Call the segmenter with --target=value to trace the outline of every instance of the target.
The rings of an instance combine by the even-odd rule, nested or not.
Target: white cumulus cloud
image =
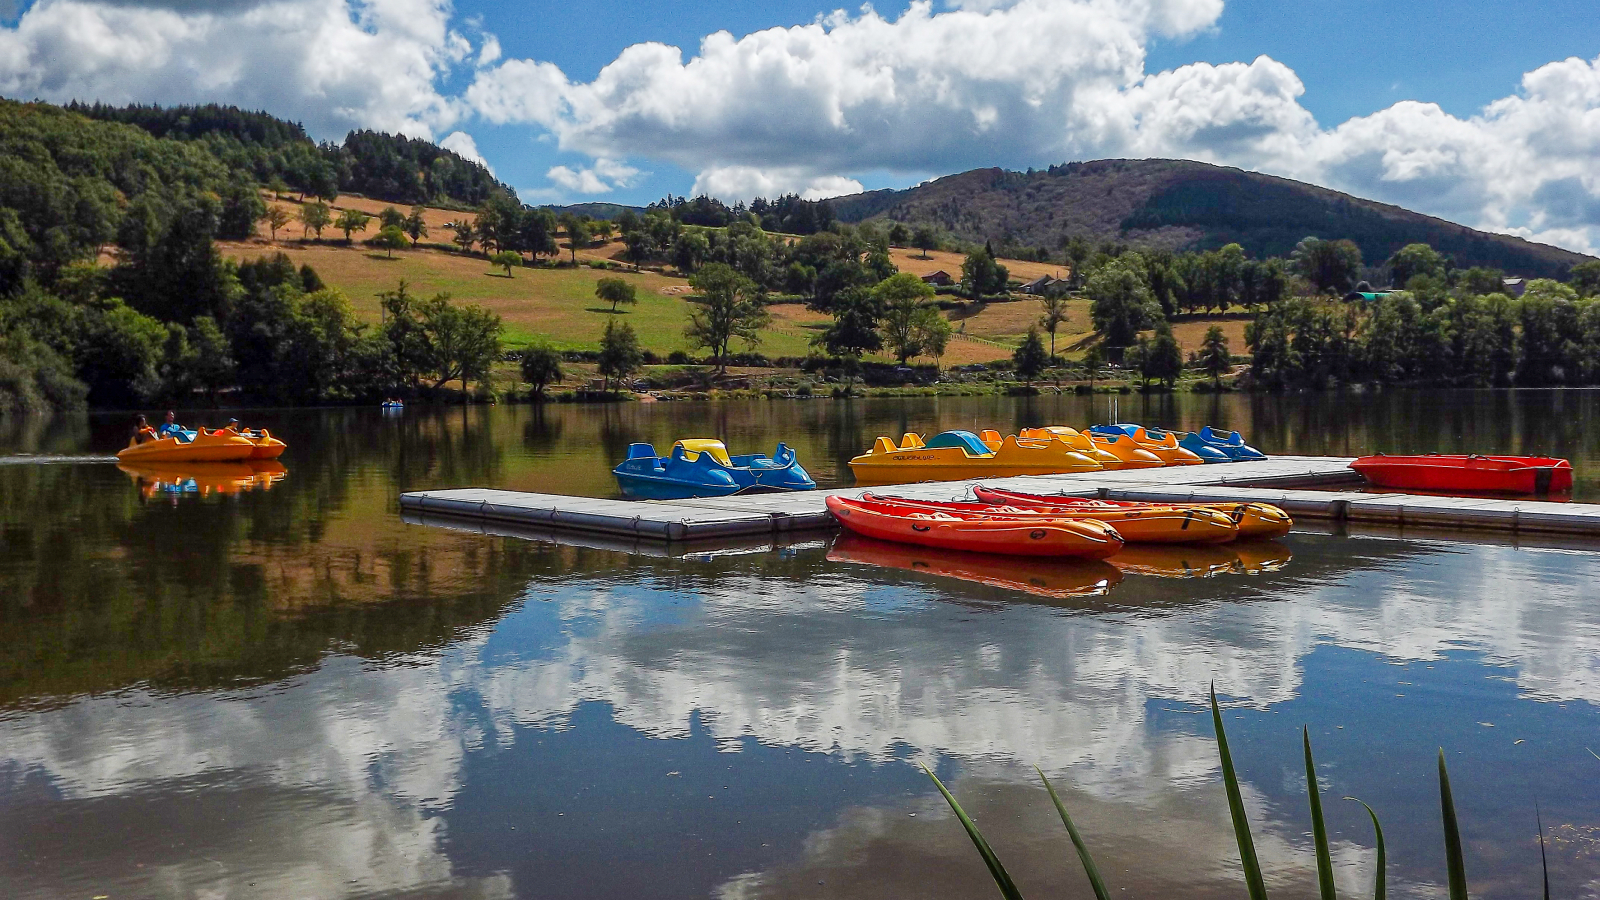
[[[640,174],[639,170],[619,162],[602,158],[595,161],[594,166],[575,169],[562,165],[551,168],[546,174],[549,179],[565,190],[582,194],[595,194],[606,193],[618,187],[626,187]]]
[[[652,41],[628,46],[591,81],[575,81],[552,62],[506,55],[497,38],[441,0],[41,0],[0,31],[0,95],[65,101],[232,103],[302,120],[317,137],[338,138],[347,128],[376,128],[467,144],[469,119],[523,128],[593,162],[556,165],[547,172],[553,190],[596,195],[638,184],[642,160],[662,161],[696,174],[694,190],[732,199],[790,191],[818,198],[856,190],[867,172],[910,183],[979,166],[1030,167],[1069,160],[1125,156],[1199,159],[1302,179],[1480,227],[1592,251],[1600,240],[1600,58],[1551,61],[1472,116],[1451,115],[1435,104],[1409,101],[1325,129],[1301,103],[1305,87],[1291,68],[1272,58],[1146,72],[1147,47],[1153,39],[1180,39],[1217,27],[1224,0],[915,0],[892,11],[833,12],[810,23],[739,35],[708,34],[692,52]],[[472,78],[463,92],[442,88],[460,70]]]
[[[471,135],[461,131],[454,131],[439,141],[439,146],[455,153],[464,158],[482,165],[493,174],[494,170],[481,154],[474,139]]]
[[[452,28],[450,0],[283,0],[204,3],[183,1],[106,3],[77,0],[39,0],[11,27],[0,28],[0,95],[61,101],[73,99],[171,104],[221,102],[256,108],[301,121],[318,137],[338,138],[349,128],[374,128],[428,137],[459,119],[461,103],[438,92],[438,76],[470,53],[468,41]]]
[[[729,201],[746,200],[756,197],[773,198],[787,194],[797,194],[806,200],[819,200],[861,192],[864,186],[857,180],[837,175],[814,176],[801,167],[775,168],[764,168],[752,166],[726,166],[707,169],[699,174],[692,189],[694,195],[708,195]]]

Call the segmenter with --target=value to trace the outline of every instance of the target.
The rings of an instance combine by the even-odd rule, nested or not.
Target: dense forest
[[[451,304],[446,297],[412,298],[402,284],[384,297],[386,324],[373,331],[357,321],[347,299],[308,268],[297,269],[282,255],[238,265],[222,257],[214,241],[249,237],[265,210],[253,168],[236,166],[210,151],[221,130],[199,140],[156,137],[141,127],[89,118],[58,107],[0,101],[0,411],[173,402],[228,390],[243,398],[280,403],[313,403],[435,388],[446,380],[477,380],[498,353],[499,321],[474,307]]]
[[[384,201],[412,205],[421,204],[474,209],[496,194],[516,195],[512,189],[498,182],[483,166],[425,140],[369,131],[350,131],[342,145],[314,144],[301,126],[263,113],[216,105],[163,107],[151,105],[118,106],[72,103],[66,109],[92,119],[133,125],[155,137],[198,144],[234,171],[250,173],[254,180],[266,185],[279,184],[302,194],[332,201],[341,192],[356,193]]]

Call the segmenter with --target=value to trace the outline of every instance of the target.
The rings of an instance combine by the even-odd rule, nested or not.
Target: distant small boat
[[[381,408],[385,410],[397,410],[404,409],[405,405],[403,401],[395,400],[386,400],[381,403]]]
[[[1350,466],[1372,484],[1381,487],[1441,492],[1510,493],[1536,495],[1571,492],[1573,485],[1572,467],[1567,459],[1526,456],[1450,455],[1439,454],[1390,456],[1379,454],[1356,459]]]
[[[799,462],[795,450],[780,442],[771,458],[761,453],[729,457],[724,443],[713,439],[686,439],[676,442],[668,456],[659,458],[652,444],[636,443],[630,445],[627,458],[612,471],[624,495],[637,498],[662,500],[725,496],[740,493],[777,492],[815,490],[816,484]]]
[[[1114,529],[1103,523],[1085,519],[999,518],[981,514],[932,511],[887,500],[858,500],[835,496],[826,497],[827,507],[843,527],[864,537],[945,549],[1022,556],[1072,557],[1086,559],[1103,559],[1122,549],[1123,541]]]

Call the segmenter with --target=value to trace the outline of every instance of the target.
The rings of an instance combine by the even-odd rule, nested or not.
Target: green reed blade
[[[1448,882],[1448,893],[1450,900],[1468,900],[1468,894],[1461,841],[1454,802],[1449,781],[1444,753],[1440,747],[1438,757],[1441,810],[1444,831]]]
[[[1036,770],[1045,786],[1064,824],[1075,847],[1097,900],[1109,900],[1109,894],[1088,849],[1059,797],[1042,771],[1036,766]]]
[[[1349,801],[1354,801],[1366,808],[1366,814],[1373,818],[1373,832],[1378,838],[1378,878],[1373,879],[1373,900],[1383,900],[1389,896],[1389,880],[1384,872],[1389,866],[1389,855],[1384,848],[1384,826],[1378,824],[1378,814],[1373,811],[1373,807],[1367,806],[1365,801],[1355,801],[1355,798],[1343,798]]]
[[[1303,725],[1303,742],[1306,773],[1318,877],[1320,900],[1337,900],[1331,857],[1308,729]]]
[[[1267,895],[1260,865],[1256,855],[1240,790],[1229,750],[1213,683],[1210,693],[1210,700],[1226,792],[1250,900],[1266,900]]]
[[[1542,826],[1542,815],[1536,799],[1536,819],[1538,830],[1542,874],[1543,878],[1543,900],[1550,900],[1550,889],[1545,837]]]
[[[928,774],[963,826],[983,859],[1005,900],[1022,900],[1022,896],[1014,884],[1011,878],[975,824],[944,785],[933,772],[923,765],[924,772]]]

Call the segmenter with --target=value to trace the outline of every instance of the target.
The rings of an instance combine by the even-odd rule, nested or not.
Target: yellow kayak
[[[199,430],[191,441],[181,441],[176,437],[168,437],[139,443],[131,439],[128,446],[116,454],[119,461],[132,463],[143,462],[215,462],[238,461],[251,458],[257,452],[257,443],[248,438],[231,432],[210,432]]]
[[[849,464],[859,485],[874,485],[1099,471],[1103,468],[1100,463],[1055,441],[1018,439],[1016,435],[1008,436],[992,450],[976,435],[967,431],[947,431],[924,443],[918,435],[906,434],[898,447],[889,437],[879,437],[872,450],[853,458]]]

